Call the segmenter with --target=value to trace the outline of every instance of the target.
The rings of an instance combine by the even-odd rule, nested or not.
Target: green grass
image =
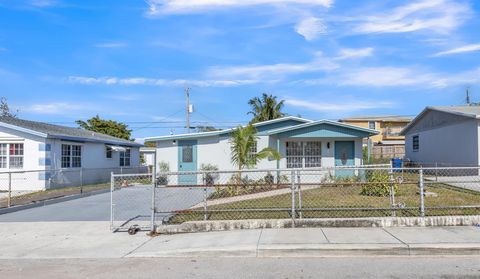
[[[362,217],[368,217],[391,216],[390,203],[390,197],[361,196],[361,186],[357,185],[351,186],[342,186],[324,187],[302,191],[302,206],[305,210],[302,214],[304,218]],[[208,210],[267,209],[284,209],[280,211],[216,212],[209,213],[208,220],[251,219],[269,219],[290,218],[289,211],[292,203],[290,194],[235,202],[227,204],[208,207]],[[480,205],[480,193],[462,190],[440,184],[427,186],[427,191],[436,193],[438,197],[425,197],[425,207]],[[395,203],[403,203],[407,209],[397,209],[397,216],[419,216],[420,199],[417,184],[400,184],[395,197]],[[480,214],[480,209],[464,209],[430,210],[426,209],[426,215],[447,215]],[[176,215],[171,221],[177,223],[192,220],[203,220],[203,211],[199,211]],[[365,208],[373,210],[358,210],[354,208]],[[329,210],[343,208],[348,210]],[[307,209],[325,209],[323,210],[309,210]],[[296,202],[298,208],[298,196]]]

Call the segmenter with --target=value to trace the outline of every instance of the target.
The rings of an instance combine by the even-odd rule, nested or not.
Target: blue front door
[[[181,172],[197,171],[197,140],[184,140],[182,141],[178,141],[178,171]],[[178,180],[179,184],[197,184],[197,174],[190,174],[179,174]]]
[[[354,166],[354,141],[335,141],[335,166]],[[353,170],[337,170],[335,174],[337,176],[350,176],[354,175],[354,174]]]

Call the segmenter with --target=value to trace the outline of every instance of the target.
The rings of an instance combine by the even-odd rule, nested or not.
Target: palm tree
[[[250,168],[256,165],[260,161],[266,158],[272,158],[275,160],[280,160],[280,154],[275,149],[268,147],[264,148],[258,152],[252,152],[256,147],[257,139],[255,126],[254,128],[250,123],[249,125],[244,127],[240,126],[233,131],[230,141],[231,145],[231,162],[238,167],[239,171],[245,168]]]
[[[251,99],[247,102],[251,107],[251,111],[247,114],[252,114],[253,118],[250,123],[255,123],[274,119],[279,118],[286,115],[281,111],[284,105],[284,100],[277,102],[277,96],[269,95],[263,92],[261,98],[257,97]]]

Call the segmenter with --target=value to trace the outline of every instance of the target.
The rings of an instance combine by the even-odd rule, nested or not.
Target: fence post
[[[83,167],[81,167],[80,170],[80,194],[84,193],[83,192]]]
[[[11,207],[11,195],[12,197],[11,193],[12,189],[11,190],[12,182],[11,184],[12,180],[12,175],[10,171],[8,174],[8,194],[7,203],[7,207]]]
[[[205,173],[202,173],[202,180],[205,187],[204,188],[204,221],[208,220],[207,219],[207,183]]]
[[[390,203],[392,211],[392,217],[396,217],[396,212],[395,195],[394,182],[393,169],[393,165],[390,171]]]
[[[439,163],[435,162],[435,172],[436,182],[438,182],[438,164]]]
[[[156,203],[156,185],[155,180],[153,180],[152,187],[152,191],[151,210],[151,227],[150,231],[153,235],[155,232],[155,219],[156,207],[155,209]],[[167,177],[167,182],[168,180],[168,175]]]
[[[111,201],[110,210],[111,210],[110,215],[110,230],[113,231],[114,227],[114,203],[113,199],[114,183],[114,174],[115,173],[111,172],[110,179],[110,197]]]
[[[423,170],[424,169],[420,168],[419,173],[419,184],[420,202],[420,216],[423,217],[425,216],[425,212],[424,197],[424,183],[423,174]]]
[[[295,171],[292,170],[291,173],[291,212],[292,224],[292,228],[296,227],[295,226],[295,217],[296,212],[295,207]]]
[[[302,203],[302,199],[301,184],[300,170],[297,170],[297,186],[298,200],[299,218],[300,219],[304,218],[303,217]]]

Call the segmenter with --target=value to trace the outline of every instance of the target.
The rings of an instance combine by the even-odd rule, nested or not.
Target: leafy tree
[[[18,110],[14,111],[11,110],[5,97],[1,97],[0,100],[0,116],[3,117],[11,117],[16,118],[17,116]]]
[[[217,131],[221,129],[218,129],[212,126],[196,126],[196,131],[199,132],[204,132]]]
[[[129,140],[131,140],[131,130],[129,130],[127,125],[116,121],[110,120],[101,119],[98,114],[97,116],[91,118],[86,121],[78,120],[76,122],[79,126],[81,128],[88,130],[105,134],[119,138]]]
[[[274,148],[267,147],[253,154],[252,151],[256,146],[257,141],[256,130],[251,124],[244,127],[240,126],[233,131],[230,139],[231,149],[231,162],[238,167],[239,170],[252,167],[256,165],[260,161],[266,158],[272,158],[276,160],[280,160],[280,154]]]
[[[248,103],[251,107],[251,111],[247,114],[252,114],[253,118],[250,123],[255,123],[274,119],[279,118],[286,115],[282,111],[284,104],[284,100],[278,101],[276,96],[270,95],[263,93],[261,97],[256,97],[249,100]]]

